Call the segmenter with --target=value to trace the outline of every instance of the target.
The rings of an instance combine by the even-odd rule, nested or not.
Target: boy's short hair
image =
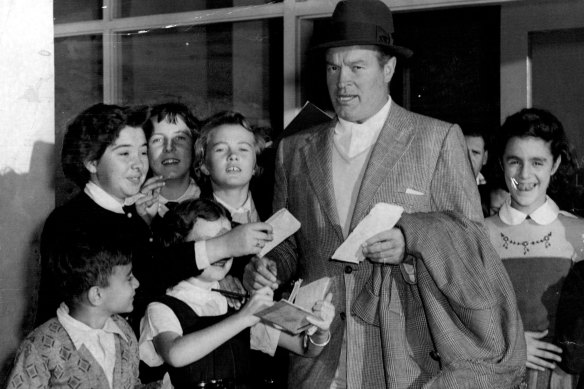
[[[256,165],[260,155],[266,147],[267,139],[267,135],[265,129],[258,127],[252,126],[242,114],[232,111],[222,111],[210,117],[204,121],[200,134],[195,143],[195,158],[194,169],[196,177],[203,184],[207,184],[208,179],[201,171],[201,167],[204,163],[206,159],[206,152],[210,135],[214,129],[223,125],[239,125],[252,133],[255,141],[254,147],[256,155]],[[261,166],[256,166],[255,174],[257,175],[261,174]]]
[[[197,138],[201,126],[200,122],[185,104],[177,102],[170,102],[168,103],[159,104],[152,107],[149,120],[144,124],[144,129],[147,141],[151,137],[154,130],[154,123],[159,123],[165,120],[167,120],[172,123],[176,123],[178,117],[180,117],[191,131],[191,135],[193,140]]]
[[[103,155],[108,146],[114,143],[122,129],[127,126],[143,128],[149,117],[149,108],[145,106],[128,107],[99,103],[88,108],[79,114],[68,126],[64,136],[61,157],[62,168],[65,176],[75,182],[79,187],[83,187],[90,179],[90,174],[85,166],[85,162],[99,160]]]
[[[95,286],[105,287],[109,286],[109,278],[113,273],[115,266],[123,266],[131,264],[133,251],[130,246],[118,242],[112,243],[86,237],[78,236],[61,242],[55,249],[52,257],[54,274],[57,279],[60,295],[66,303],[73,303],[79,299],[91,288]]]
[[[177,243],[183,242],[192,229],[197,219],[201,218],[208,221],[214,221],[223,217],[231,222],[231,217],[229,212],[221,205],[213,200],[204,198],[186,200],[176,205],[172,210],[168,211],[158,223],[153,223],[152,228],[154,234],[163,246],[167,247]]]

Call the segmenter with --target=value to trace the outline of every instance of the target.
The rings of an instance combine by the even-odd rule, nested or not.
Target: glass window
[[[68,122],[74,118],[81,111],[93,104],[103,102],[103,60],[102,35],[88,35],[55,39],[55,142],[58,157],[60,155],[63,136]],[[75,192],[76,187],[73,183],[66,181],[60,168],[60,163],[57,163],[56,180],[62,184],[57,185],[56,198],[57,204],[61,204]],[[59,162],[59,157],[55,158]]]
[[[168,101],[180,101],[192,107],[198,117],[203,118],[222,110],[236,110],[245,115],[252,123],[279,131],[283,122],[282,106],[283,102],[282,81],[282,19],[277,19],[162,29],[139,33],[127,33],[122,36],[121,96],[123,104],[152,104]]]
[[[128,17],[150,15],[182,12],[234,7],[260,5],[281,2],[283,0],[194,0],[120,0],[120,17]]]
[[[84,21],[97,20],[102,19],[102,7],[103,5],[102,0],[54,0],[53,6],[54,12],[54,23],[66,23]]]
[[[412,49],[415,54],[408,60],[398,59],[396,71],[390,85],[392,100],[412,111],[459,124],[463,127],[470,126],[489,131],[499,127],[499,6],[482,6],[438,10],[394,13],[396,43]],[[307,100],[328,111],[332,110],[326,86],[324,57],[304,54],[301,72],[301,95],[302,103]],[[311,31],[321,29],[324,19],[312,19],[312,23],[304,20],[302,28],[303,47],[308,47]]]

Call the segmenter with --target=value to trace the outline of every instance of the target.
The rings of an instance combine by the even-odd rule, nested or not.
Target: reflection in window
[[[195,11],[210,9],[214,9],[243,6],[261,5],[265,4],[282,2],[282,0],[120,0],[121,12],[120,17],[129,17],[180,12]]]
[[[101,35],[90,35],[88,36],[79,36],[55,39],[55,142],[57,155],[60,155],[63,137],[67,123],[71,120],[80,112],[91,105],[103,101],[103,66],[102,39]],[[69,197],[75,189],[75,185],[65,180],[58,162],[56,179],[64,185],[57,185],[56,200],[58,205],[63,203]]]
[[[276,132],[282,127],[282,67],[282,19],[226,23],[155,30],[139,33],[130,33],[122,35],[122,102],[130,104],[151,104],[167,101],[181,101],[193,108],[197,116],[203,118],[222,110],[235,110],[241,112],[255,124],[272,127]]]
[[[67,23],[102,19],[102,12],[103,0],[54,0],[53,4],[54,16],[54,23]]]

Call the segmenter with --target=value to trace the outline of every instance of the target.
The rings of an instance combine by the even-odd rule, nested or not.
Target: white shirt
[[[71,339],[76,349],[80,349],[84,345],[87,349],[102,368],[106,376],[111,389],[112,385],[116,358],[115,338],[114,334],[119,334],[124,341],[129,342],[125,335],[111,317],[107,319],[102,329],[96,329],[92,328],[70,316],[68,307],[62,302],[60,306],[57,310],[57,318]]]
[[[245,224],[259,221],[259,215],[258,215],[250,192],[249,191],[247,197],[244,203],[240,207],[236,208],[233,207],[220,198],[215,194],[213,194],[214,200],[223,206],[229,211],[233,221],[240,224]]]
[[[333,140],[338,149],[348,158],[352,158],[360,154],[371,147],[376,141],[390,110],[392,101],[388,95],[388,100],[384,106],[374,115],[362,123],[349,122],[339,117],[334,131]]]
[[[148,305],[145,315],[141,320],[139,345],[140,359],[144,361],[149,366],[153,367],[162,365],[164,361],[154,348],[153,339],[159,334],[163,332],[173,332],[182,336],[183,332],[181,324],[176,315],[171,308],[164,304],[155,302]],[[211,283],[202,281],[195,277],[192,277],[179,283],[173,287],[167,290],[167,295],[177,298],[185,303],[199,316],[218,316],[227,313],[228,306],[226,298],[217,292],[210,291],[213,288],[218,288],[218,282]]]

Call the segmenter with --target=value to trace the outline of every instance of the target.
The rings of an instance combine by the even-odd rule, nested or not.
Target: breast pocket
[[[430,205],[430,199],[428,195],[424,193],[420,192],[421,194],[410,193],[402,192],[390,192],[387,196],[387,200],[383,200],[386,202],[398,205],[403,207],[406,213],[419,212],[427,212],[431,210]]]

